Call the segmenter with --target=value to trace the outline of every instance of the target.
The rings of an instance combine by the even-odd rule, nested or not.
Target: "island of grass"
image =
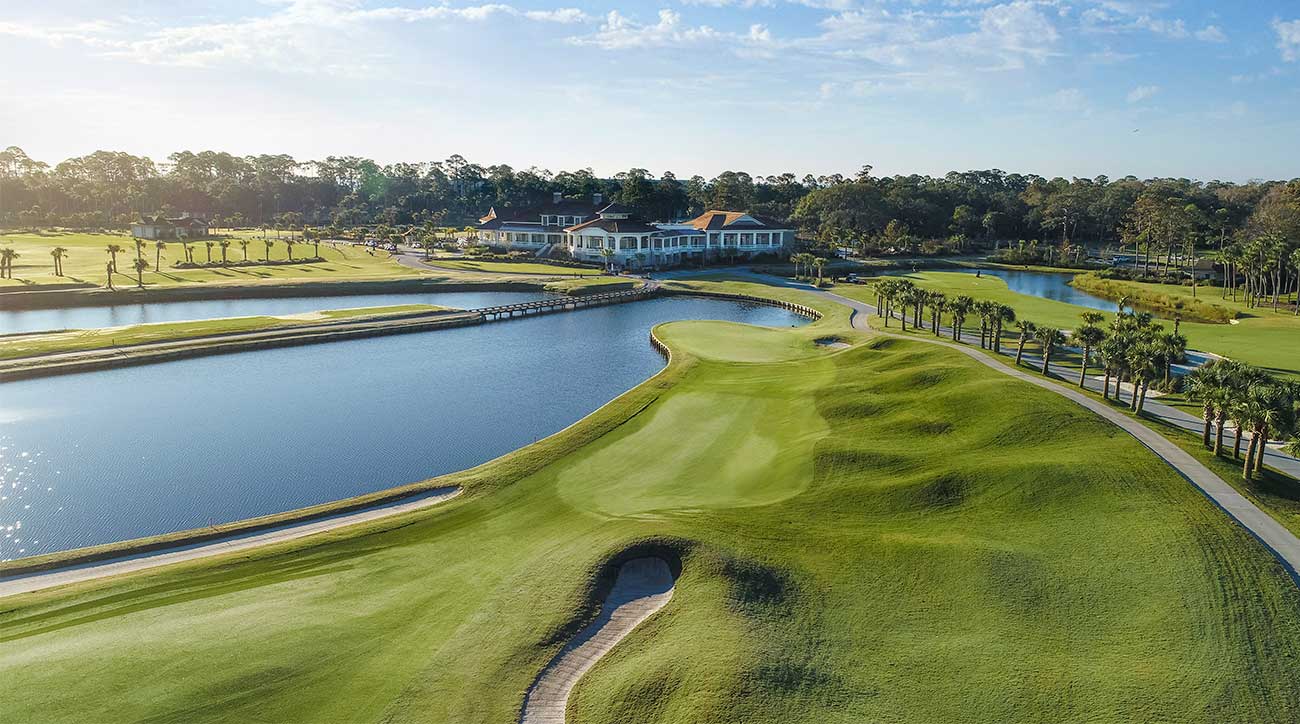
[[[671,603],[597,664],[578,685],[569,705],[573,720],[587,722],[1068,721],[1288,722],[1300,716],[1293,663],[1300,654],[1300,594],[1286,571],[1256,541],[1132,438],[1051,393],[1001,376],[957,352],[897,338],[866,341],[846,327],[843,306],[777,289],[827,313],[818,323],[785,332],[697,322],[665,324],[656,333],[674,352],[669,368],[564,432],[438,484],[464,486],[462,496],[439,507],[272,548],[6,600],[0,613],[0,672],[10,693],[5,708],[14,721],[279,721],[498,722],[515,720],[532,679],[594,611],[598,575],[617,556],[640,545],[670,551],[683,565]],[[830,335],[856,341],[852,349],[832,350],[813,343]]]
[[[289,315],[236,317],[177,322],[151,323],[118,327],[0,336],[0,360],[140,345],[160,342],[179,341],[256,331],[283,330],[320,325],[328,322],[376,320],[461,311],[427,304],[410,304],[333,310]]]

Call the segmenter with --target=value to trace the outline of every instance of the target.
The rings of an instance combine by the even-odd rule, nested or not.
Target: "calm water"
[[[682,319],[718,319],[774,326],[800,325],[807,321],[782,309],[703,299],[667,298],[458,329],[244,353],[3,384],[0,405],[0,560],[239,520],[366,493],[470,467],[560,430],[661,369],[663,360],[648,344],[648,331],[659,322]]]
[[[328,297],[301,297],[257,299],[207,300],[41,310],[0,311],[0,334],[61,329],[86,329],[149,323],[184,321],[240,316],[297,314],[327,310],[412,304],[428,304],[465,309],[535,300],[547,296],[540,292],[461,292],[386,294]]]
[[[1019,293],[1115,313],[1117,309],[1116,302],[1078,290],[1068,284],[1075,275],[1067,273],[1056,273],[995,269],[981,269],[980,273],[985,276],[993,276],[1004,280],[1012,291]]]

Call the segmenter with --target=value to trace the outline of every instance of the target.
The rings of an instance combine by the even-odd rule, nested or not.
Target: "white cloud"
[[[1220,43],[1227,42],[1228,38],[1221,28],[1215,25],[1209,25],[1195,33],[1195,37],[1200,41]]]
[[[1278,37],[1277,46],[1281,52],[1283,59],[1289,62],[1300,60],[1300,20],[1285,21],[1273,20],[1273,27]]]
[[[1161,91],[1160,87],[1155,85],[1143,85],[1135,88],[1128,93],[1126,99],[1129,104],[1136,104],[1151,98]]]
[[[1051,110],[1066,113],[1081,113],[1087,111],[1089,107],[1088,99],[1082,90],[1077,88],[1068,88],[1059,90],[1044,99],[1044,104]]]
[[[683,46],[713,41],[718,41],[740,47],[745,45],[756,46],[772,42],[771,32],[764,26],[756,24],[750,26],[745,34],[741,34],[719,31],[707,25],[690,25],[683,23],[681,13],[671,9],[661,9],[658,13],[658,22],[652,24],[638,22],[616,10],[611,11],[606,15],[604,23],[592,34],[572,37],[567,40],[572,44],[593,46],[608,50],[616,50]]]
[[[498,16],[528,21],[567,24],[587,22],[592,18],[577,8],[559,8],[551,10],[521,10],[512,5],[497,3],[463,6],[433,5],[421,7],[389,6],[366,8],[357,0],[290,0],[274,3],[279,7],[269,14],[219,22],[168,25],[142,31],[139,25],[126,26],[104,22],[86,23],[60,28],[46,28],[36,24],[0,23],[0,35],[26,37],[51,43],[78,42],[95,47],[107,54],[145,64],[202,67],[230,64],[249,64],[289,71],[360,75],[370,71],[369,64],[382,53],[357,42],[362,33],[380,23],[481,22]]]

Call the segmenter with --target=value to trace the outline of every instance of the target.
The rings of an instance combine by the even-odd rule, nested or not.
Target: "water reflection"
[[[299,314],[327,310],[412,304],[426,304],[458,308],[473,308],[535,300],[547,296],[540,292],[493,292],[486,291],[403,294],[382,294],[328,297],[299,297],[260,299],[196,300],[191,301],[37,310],[14,310],[0,311],[0,334],[61,329],[88,329],[150,323],[185,321],[240,316]]]
[[[806,322],[782,309],[694,298],[666,298],[467,328],[261,351],[3,384],[3,410],[40,410],[40,415],[0,415],[5,491],[0,513],[5,529],[0,558],[30,555],[237,520],[353,496],[473,466],[558,431],[661,369],[663,360],[647,343],[652,325],[678,319],[719,319],[780,327]]]

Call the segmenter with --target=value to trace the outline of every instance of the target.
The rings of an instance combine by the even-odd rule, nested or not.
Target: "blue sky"
[[[49,162],[103,148],[162,157],[177,149],[291,154],[303,160],[331,155],[364,155],[381,161],[442,159],[456,152],[478,162],[557,170],[590,167],[605,175],[634,166],[709,176],[731,168],[758,174],[852,172],[868,162],[883,174],[992,168],[1052,175],[1166,175],[1237,180],[1300,177],[1300,3],[1264,0],[1233,4],[1193,0],[471,0],[6,0],[0,20],[0,145],[16,145]]]

